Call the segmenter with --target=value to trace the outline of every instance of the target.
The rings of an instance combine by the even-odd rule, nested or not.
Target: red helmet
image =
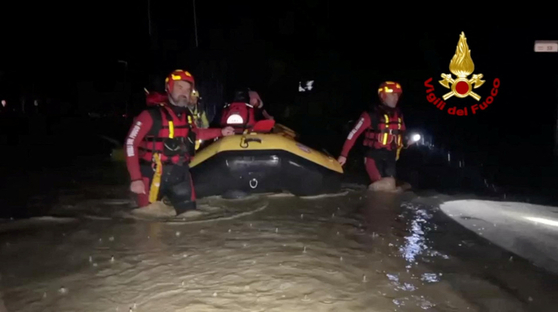
[[[378,90],[378,93],[381,97],[382,93],[396,93],[400,94],[402,93],[402,89],[400,84],[397,82],[390,81],[386,81],[381,84]]]
[[[381,84],[378,90],[378,94],[381,99],[384,100],[387,93],[396,93],[400,95],[402,91],[401,85],[397,82],[390,81],[386,81]]]
[[[166,91],[170,93],[173,89],[175,80],[176,81],[185,81],[189,82],[192,86],[192,89],[194,89],[195,81],[193,77],[189,72],[182,70],[176,70],[169,74],[169,76],[165,79],[166,87]]]

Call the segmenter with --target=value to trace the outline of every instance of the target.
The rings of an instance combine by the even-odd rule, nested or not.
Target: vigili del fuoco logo
[[[486,80],[482,80],[484,74],[473,74],[475,68],[466,39],[465,34],[462,32],[456,48],[456,52],[450,62],[449,71],[457,77],[453,78],[451,74],[440,74],[443,79],[439,81],[439,84],[446,88],[452,90],[440,97],[436,95],[434,85],[432,84],[433,78],[426,80],[424,84],[426,88],[427,100],[437,108],[443,111],[447,108],[447,113],[451,115],[464,116],[471,114],[476,114],[481,110],[487,109],[493,102],[498,93],[500,82],[499,78],[495,78],[492,83],[492,88],[489,95],[481,102],[482,97],[473,90],[483,86]],[[471,97],[480,103],[469,106],[461,107],[447,105],[445,101],[453,97],[461,99]],[[466,78],[473,73],[472,78]]]

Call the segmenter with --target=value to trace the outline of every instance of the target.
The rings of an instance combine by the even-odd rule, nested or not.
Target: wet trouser
[[[386,177],[391,177],[395,178],[396,174],[396,151],[391,151],[384,149],[379,149],[377,150],[371,150],[366,153],[365,164],[366,170],[372,183]]]
[[[177,215],[189,210],[196,209],[196,197],[192,179],[190,173],[188,163],[181,166],[169,164],[163,166],[160,186],[157,200],[161,200],[165,196],[169,199],[176,211]],[[154,173],[152,166],[147,164],[142,164],[140,167],[143,181],[146,188],[145,193],[147,194],[138,194],[138,203],[139,207],[144,207],[150,204],[149,201],[149,194]]]

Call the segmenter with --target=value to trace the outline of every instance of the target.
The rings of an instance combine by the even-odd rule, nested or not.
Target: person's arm
[[[204,129],[195,127],[193,130],[196,133],[197,139],[202,140],[209,140],[223,136],[222,135],[222,129],[220,128],[208,128]]]
[[[341,156],[346,158],[354,145],[359,136],[371,125],[371,121],[368,112],[363,112],[360,117],[356,124],[352,130],[349,134],[344,144],[342,149]]]
[[[152,118],[148,111],[144,111],[136,117],[127,137],[124,148],[126,157],[126,164],[130,175],[131,181],[136,181],[142,179],[140,168],[138,152],[138,148],[141,142],[150,130],[153,124]]]
[[[274,119],[274,117],[269,114],[266,110],[262,108],[261,111],[262,109],[262,114],[265,119]]]

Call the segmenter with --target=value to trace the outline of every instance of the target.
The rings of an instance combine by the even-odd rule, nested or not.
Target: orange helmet
[[[189,82],[192,86],[192,89],[194,89],[195,82],[194,78],[189,72],[182,70],[176,70],[169,74],[169,76],[165,79],[166,87],[166,91],[170,93],[173,89],[175,80],[176,81],[185,81]]]

